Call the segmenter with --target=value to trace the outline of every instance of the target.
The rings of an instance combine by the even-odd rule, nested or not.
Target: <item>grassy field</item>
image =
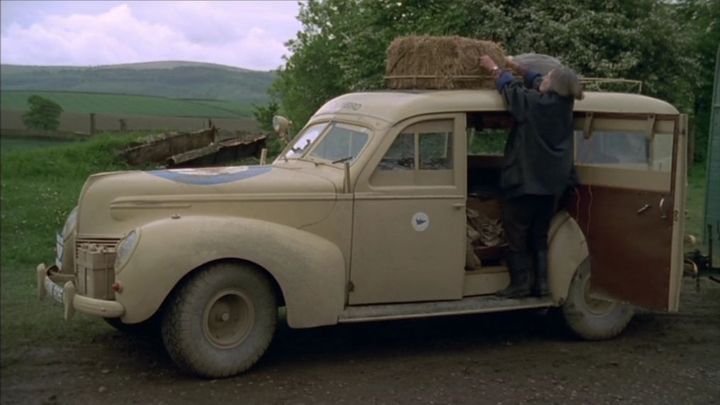
[[[50,91],[1,91],[0,96],[0,105],[2,109],[24,111],[28,109],[27,98],[35,94],[50,99],[61,105],[66,112],[85,113],[110,113],[118,115],[143,115],[154,116],[227,118],[252,117],[252,104],[233,101],[213,100],[176,99],[160,97],[114,94]]]
[[[697,163],[689,170],[688,177],[688,196],[686,204],[687,219],[686,220],[686,234],[690,234],[697,237],[698,241],[702,241],[703,235],[704,207],[705,203],[706,181],[706,167],[705,163]],[[702,250],[706,250],[704,246],[696,246]]]
[[[58,139],[49,138],[31,137],[23,136],[19,137],[7,136],[0,136],[0,149],[4,152],[9,152],[17,150],[23,150],[48,147],[55,146],[66,145],[73,142],[72,140]]]
[[[54,262],[54,235],[62,226],[69,212],[76,204],[80,190],[87,176],[95,172],[124,169],[125,165],[114,156],[114,150],[139,136],[100,135],[92,140],[51,146],[40,141],[26,140],[24,146],[15,141],[14,147],[0,151],[0,194],[0,231],[2,235],[0,263],[1,313],[2,321],[0,325],[2,352],[3,356],[9,350],[17,351],[49,336],[60,344],[64,342],[88,340],[92,335],[88,331],[108,328],[103,321],[82,316],[72,323],[64,323],[61,308],[47,303],[38,302],[35,297],[35,285],[34,268],[41,261]]]
[[[253,117],[253,108],[251,103],[244,103],[232,101],[220,100],[187,99],[182,99],[185,101],[192,102],[190,103],[200,104],[231,112],[237,116],[248,117]]]

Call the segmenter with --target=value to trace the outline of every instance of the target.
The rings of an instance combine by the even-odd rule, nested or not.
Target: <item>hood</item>
[[[78,232],[92,237],[115,237],[154,219],[168,218],[174,215],[250,216],[256,219],[266,219],[296,227],[315,222],[328,215],[334,204],[336,193],[335,185],[329,178],[297,168],[283,168],[275,166],[234,166],[230,167],[118,172],[96,174],[89,178],[82,191],[79,204]],[[300,215],[280,215],[285,211],[292,211],[295,207],[301,210]]]

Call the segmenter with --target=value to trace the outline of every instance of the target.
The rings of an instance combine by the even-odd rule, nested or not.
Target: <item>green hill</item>
[[[0,65],[0,88],[5,91],[10,90],[32,90],[86,92],[156,96],[172,98],[230,100],[245,104],[256,103],[262,104],[268,101],[267,90],[276,76],[274,72],[256,71],[216,64],[175,61],[143,63],[89,67],[67,66],[40,66]]]
[[[7,110],[25,111],[29,108],[27,100],[31,95],[36,94],[54,101],[62,106],[65,112],[84,113],[101,113],[116,114],[183,117],[198,117],[229,118],[248,117],[252,116],[250,103],[245,102],[218,100],[208,100],[178,99],[159,97],[113,94],[49,91],[4,91],[0,91],[0,108]]]

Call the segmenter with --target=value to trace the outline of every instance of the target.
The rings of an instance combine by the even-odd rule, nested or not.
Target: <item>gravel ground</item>
[[[129,336],[111,329],[70,346],[56,348],[51,340],[34,348],[21,350],[3,359],[0,401],[4,403],[41,404],[215,403],[328,404],[474,404],[575,403],[602,404],[720,404],[720,285],[703,279],[701,292],[695,292],[693,280],[685,280],[680,313],[640,312],[620,337],[604,342],[585,342],[571,338],[546,313],[524,312],[349,325],[303,330],[281,327],[264,358],[246,374],[223,380],[200,380],[178,371],[157,338]]]

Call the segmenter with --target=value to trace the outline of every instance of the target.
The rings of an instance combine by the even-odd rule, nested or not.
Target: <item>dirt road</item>
[[[54,347],[52,342],[5,357],[2,369],[1,403],[46,404],[98,403],[109,404],[249,403],[294,404],[338,403],[445,404],[589,403],[594,404],[720,404],[720,285],[704,280],[701,293],[695,292],[692,280],[685,280],[681,310],[678,314],[640,313],[621,337],[606,342],[585,342],[572,339],[542,314],[527,312],[352,325],[303,330],[280,328],[266,356],[247,374],[224,380],[199,380],[178,371],[157,339],[130,337],[108,328],[106,332],[65,348]]]

